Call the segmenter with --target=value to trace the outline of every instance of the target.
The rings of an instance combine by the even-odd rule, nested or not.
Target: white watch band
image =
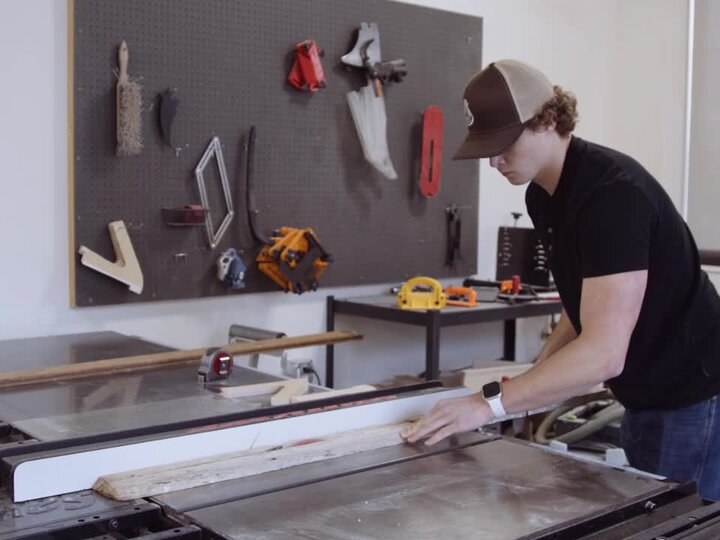
[[[484,398],[490,407],[496,419],[506,416],[507,414],[502,404],[501,399],[501,395],[498,395],[491,398]]]

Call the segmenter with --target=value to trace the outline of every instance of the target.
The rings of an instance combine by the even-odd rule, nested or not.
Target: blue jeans
[[[622,424],[621,433],[623,446],[632,467],[664,476],[671,480],[678,481],[696,480],[701,498],[720,502],[720,395],[706,401],[676,410],[656,410],[626,411]]]

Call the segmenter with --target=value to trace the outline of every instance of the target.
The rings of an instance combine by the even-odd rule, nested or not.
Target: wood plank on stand
[[[107,374],[131,373],[146,370],[156,369],[165,366],[194,362],[198,362],[208,348],[164,352],[144,355],[106,359],[27,370],[0,373],[0,388],[12,388],[52,382],[72,380],[88,377]],[[339,343],[347,341],[361,339],[363,335],[349,331],[335,331],[292,337],[286,337],[250,342],[225,344],[218,347],[233,355],[248,355],[256,353]]]

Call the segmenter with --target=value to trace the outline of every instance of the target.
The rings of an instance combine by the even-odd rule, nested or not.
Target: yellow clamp
[[[446,305],[446,294],[444,293],[441,285],[437,280],[427,277],[420,276],[408,280],[402,287],[397,296],[397,306],[402,309],[443,309]],[[416,287],[420,287],[425,290],[415,290]]]

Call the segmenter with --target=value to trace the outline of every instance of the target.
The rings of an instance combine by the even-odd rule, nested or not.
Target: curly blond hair
[[[560,136],[566,136],[574,130],[578,118],[577,105],[577,100],[573,93],[563,90],[559,85],[554,86],[554,96],[544,104],[540,112],[527,122],[526,126],[533,130],[549,125],[554,121],[556,124],[556,130]]]

